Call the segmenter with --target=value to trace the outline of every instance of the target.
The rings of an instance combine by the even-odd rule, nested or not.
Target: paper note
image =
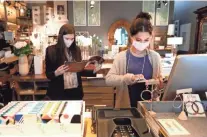
[[[190,133],[181,125],[174,119],[158,119],[158,120],[168,133],[170,136],[173,135],[189,135]]]
[[[186,105],[186,109],[188,113],[188,117],[206,117],[205,113],[203,113],[204,111],[203,105],[201,103],[197,102],[194,101],[201,101],[199,95],[197,94],[183,94],[183,100],[186,104],[185,107]],[[186,103],[188,102],[195,102],[194,106],[192,103]],[[197,115],[195,111],[197,111],[198,109],[198,113],[201,113],[199,114],[198,114]],[[193,111],[193,108],[196,109],[194,110]]]

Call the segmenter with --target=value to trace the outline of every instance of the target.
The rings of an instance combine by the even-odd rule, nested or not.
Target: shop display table
[[[172,119],[176,121],[189,132],[189,135],[183,135],[181,136],[190,137],[206,137],[207,135],[207,125],[206,127],[207,122],[207,118],[205,117],[188,117],[188,120],[184,121],[178,119],[178,115],[180,114],[181,110],[181,108],[174,108],[173,106],[173,102],[171,101],[164,101],[166,102],[160,101],[162,102],[153,102],[151,107],[151,102],[139,102],[138,104],[138,108],[142,115],[146,120],[151,129],[156,137],[179,137],[182,135],[169,135],[169,134],[165,128],[158,122],[158,119]],[[157,114],[153,117],[151,114],[150,116],[149,109],[150,111],[152,106],[152,110]],[[207,101],[203,101],[204,106],[207,106]],[[178,101],[176,101],[177,106],[181,103]]]
[[[56,136],[63,136],[67,137],[71,136],[76,137],[82,137],[84,133],[85,121],[84,113],[85,111],[85,101],[11,101],[7,105],[0,110],[0,135],[6,137],[11,136],[39,136],[46,137],[51,135],[55,137]]]
[[[85,118],[85,128],[83,137],[97,137],[97,134],[95,134],[91,133],[91,126],[92,122],[91,118]],[[2,137],[12,137],[12,135],[10,136],[4,136],[0,135]],[[21,136],[16,136],[15,134],[15,137],[23,137]],[[50,135],[49,137],[56,137],[51,135]],[[39,136],[34,136],[37,137]],[[42,135],[41,137],[43,137]],[[59,137],[58,135],[57,137]]]

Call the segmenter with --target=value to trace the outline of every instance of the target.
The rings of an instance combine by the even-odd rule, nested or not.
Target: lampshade
[[[169,37],[171,38],[167,38],[167,44],[170,45],[179,45],[183,44],[183,37]]]
[[[155,41],[161,41],[161,37],[155,37]]]
[[[175,24],[169,24],[168,26],[168,30],[167,35],[171,36],[174,35],[175,31]]]

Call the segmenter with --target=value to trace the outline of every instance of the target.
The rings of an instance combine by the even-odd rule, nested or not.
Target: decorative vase
[[[22,56],[19,56],[18,64],[19,62],[18,66],[19,64],[19,74],[22,76],[26,76],[29,72],[29,68],[28,59],[26,55]]]

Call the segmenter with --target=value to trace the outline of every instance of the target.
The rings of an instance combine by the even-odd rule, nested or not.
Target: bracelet
[[[198,114],[199,110],[199,108],[197,104],[196,103],[191,101],[188,101],[184,103],[185,105],[185,110],[188,114],[193,115],[194,115]],[[187,109],[187,104],[188,104],[191,103],[190,105],[192,109],[194,112],[194,113],[189,112]],[[195,110],[193,106],[196,106],[196,110]]]
[[[205,109],[203,112],[199,112],[199,108],[198,104],[195,103],[199,103],[203,106],[205,105],[200,101],[194,101],[194,104],[196,104],[198,108],[198,110],[197,114],[205,114]],[[193,105],[191,106],[193,110],[194,111],[195,111]]]

